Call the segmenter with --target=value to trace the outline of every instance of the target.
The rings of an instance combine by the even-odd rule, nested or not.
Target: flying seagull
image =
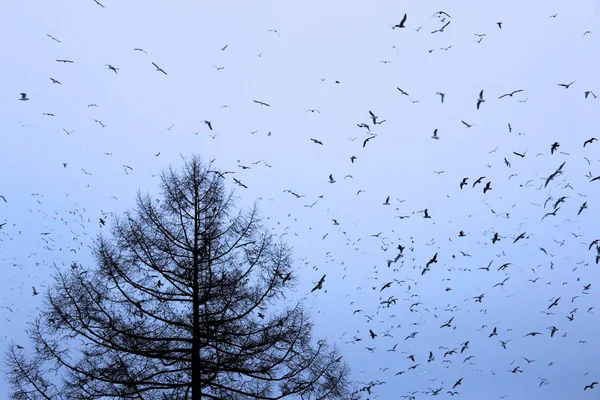
[[[405,28],[405,23],[407,18],[407,14],[405,13],[400,23],[393,26],[392,25],[392,29],[399,28]]]
[[[479,110],[481,103],[485,102],[485,99],[483,99],[483,90],[481,90],[479,94],[479,97],[477,101],[477,110]]]
[[[132,49],[135,51],[139,51],[144,53],[147,54],[147,53],[144,49],[140,48],[136,48]]]
[[[270,104],[267,104],[267,103],[255,100],[252,101],[254,102],[261,105],[266,106],[270,106]]]
[[[437,32],[444,32],[444,29],[449,25],[451,21],[448,22],[440,29],[432,31],[431,34],[433,34]]]
[[[510,96],[511,98],[514,94],[525,91],[522,89],[520,90],[516,90],[510,93],[505,94],[497,98],[500,99],[504,97]]]
[[[439,137],[437,133],[438,129],[436,128],[434,131],[432,136],[430,137],[437,140],[439,139]]]
[[[21,98],[20,96],[19,100],[22,101],[27,101],[30,99],[28,98],[26,93],[20,93]]]
[[[109,64],[105,64],[105,66],[107,66],[109,70],[113,70],[115,73],[116,74],[118,75],[118,72],[116,72],[120,69],[118,68],[116,68]]]
[[[61,41],[55,38],[51,35],[49,34],[45,34],[54,41],[55,41],[59,43],[61,43]]]
[[[576,82],[577,81],[573,81],[568,84],[565,84],[561,83],[557,85],[560,86],[561,86],[565,88],[566,89],[568,89],[572,84]]]
[[[159,71],[166,75],[168,74],[161,68],[156,64],[153,61],[152,64],[156,67],[157,71]]]

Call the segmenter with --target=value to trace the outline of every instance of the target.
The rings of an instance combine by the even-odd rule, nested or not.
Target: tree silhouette
[[[249,211],[234,211],[232,193],[226,194],[221,172],[209,170],[198,157],[192,157],[179,174],[171,168],[161,175],[162,201],[138,194],[135,211],[113,220],[110,238],[99,235],[92,246],[97,267],[90,269],[75,265],[68,271],[58,271],[46,296],[42,310],[28,331],[34,350],[29,353],[13,342],[5,356],[13,399],[253,399],[348,399],[358,395],[350,390],[348,368],[337,351],[322,340],[314,341],[311,336],[312,325],[300,302],[289,302],[283,294],[295,286],[296,280],[291,264],[290,250],[261,224],[256,205]]]

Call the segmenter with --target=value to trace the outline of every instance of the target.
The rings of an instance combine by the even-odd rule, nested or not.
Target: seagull
[[[441,103],[445,102],[444,101],[445,93],[439,92],[437,92],[436,95],[439,95],[441,98]]]
[[[595,385],[600,384],[596,381],[595,381],[590,384],[591,385],[586,385],[584,388],[584,390],[591,389],[593,389]]]
[[[212,125],[210,121],[205,120],[201,122],[205,123],[208,126],[210,130],[213,130]]]
[[[597,138],[593,137],[589,139],[584,142],[583,147],[586,148],[584,147],[588,144],[592,144],[593,142],[598,140]]]
[[[61,43],[61,41],[55,38],[51,35],[49,34],[45,34],[54,41],[55,41],[59,43]]]
[[[269,107],[270,105],[271,104],[267,104],[267,103],[255,100],[252,101],[254,102],[261,105]]]
[[[497,98],[500,99],[504,97],[508,96],[512,97],[513,95],[517,93],[525,91],[522,89],[518,90],[516,90],[510,93],[505,94]]]
[[[460,121],[468,128],[472,127],[473,125],[474,124],[469,124],[463,120]]]
[[[105,64],[105,66],[107,66],[109,70],[113,70],[115,73],[116,74],[118,75],[118,72],[116,72],[120,69],[118,68],[116,68],[109,64]]]
[[[329,176],[329,183],[334,183],[336,182],[333,177],[331,173]]]
[[[322,276],[322,277],[318,282],[313,288],[311,291],[312,292],[322,289],[322,286],[325,280],[326,274]]]
[[[444,29],[449,25],[451,21],[448,22],[440,29],[432,31],[431,34],[433,34],[437,32],[444,32]]]
[[[433,133],[433,137],[432,135],[431,138],[438,140],[439,138],[437,133],[438,129],[435,129]]]
[[[74,63],[74,61],[65,59],[58,59],[55,61],[59,62],[66,63]]]
[[[137,51],[139,51],[144,53],[147,54],[147,52],[143,49],[139,48],[135,48],[132,50]]]
[[[435,12],[432,16],[432,18],[436,16],[440,17],[441,15],[445,15],[449,18],[451,18],[451,16],[445,12],[443,11],[437,11],[439,12]]]
[[[49,78],[52,82],[57,84],[62,85],[62,83],[57,80],[53,78]]]
[[[400,23],[393,26],[392,25],[392,29],[399,28],[405,28],[404,24],[405,24],[407,18],[407,14],[405,13]]]
[[[401,88],[397,87],[397,90],[401,92],[402,96],[403,95],[409,96],[409,94],[403,90]]]
[[[592,98],[597,98],[597,96],[591,91],[585,91],[584,94],[585,98],[587,99],[590,94],[594,97]]]
[[[561,86],[565,88],[566,89],[568,89],[572,84],[576,82],[577,81],[573,81],[568,84],[563,84],[561,83],[557,85],[560,86]]]
[[[152,63],[157,69],[157,71],[159,71],[166,75],[168,74],[161,68],[156,64],[153,61]]]
[[[481,103],[485,102],[484,98],[483,100],[483,90],[481,90],[479,94],[479,97],[477,101],[477,110],[479,110],[480,106]]]
[[[497,22],[497,24],[501,30],[503,22],[499,21],[501,22]]]
[[[20,96],[19,100],[22,101],[27,101],[30,99],[28,98],[26,93],[20,93],[21,98]]]

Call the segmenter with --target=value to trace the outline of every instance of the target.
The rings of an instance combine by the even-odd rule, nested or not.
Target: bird
[[[439,92],[437,92],[436,95],[439,95],[441,99],[441,103],[445,102],[444,101],[445,93]]]
[[[313,288],[311,291],[312,292],[322,289],[322,286],[325,280],[326,274],[324,274],[318,282]]]
[[[485,100],[483,98],[483,90],[481,90],[479,94],[479,98],[477,100],[477,110],[479,110],[481,103],[485,102]]]
[[[153,61],[152,64],[156,67],[157,71],[159,71],[166,75],[168,74],[161,68],[156,64]]]
[[[469,124],[463,120],[460,121],[468,128],[472,127],[473,125],[474,124]]]
[[[585,148],[587,144],[592,144],[593,142],[598,140],[597,138],[593,137],[589,139],[584,142],[583,147]]]
[[[369,113],[374,125],[377,125],[377,118],[378,118],[373,112],[369,110]]]
[[[580,215],[583,210],[587,208],[587,202],[584,202],[581,206],[579,210],[577,215]]]
[[[310,138],[311,141],[316,144],[323,145],[323,143],[319,140],[312,138]]]
[[[27,101],[30,99],[28,98],[26,93],[20,93],[20,97],[19,100],[22,101]]]
[[[573,81],[568,84],[559,83],[558,86],[565,87],[563,88],[568,89],[572,84],[576,82],[577,81]]]
[[[144,53],[147,54],[147,53],[144,49],[140,48],[136,48],[132,49],[135,51],[139,51]]]
[[[403,90],[401,88],[397,87],[397,90],[401,92],[402,96],[403,95],[409,96],[409,94]]]
[[[443,27],[437,30],[432,31],[431,34],[433,34],[437,32],[444,32],[444,29],[449,25],[451,21],[448,21],[445,25],[441,26]]]
[[[407,14],[405,13],[402,19],[399,24],[392,26],[392,29],[399,28],[405,28],[405,25],[404,25],[407,19]]]
[[[384,203],[382,204],[385,205],[390,205],[389,201],[390,197],[391,196],[387,196],[387,197]]]
[[[375,339],[373,338],[377,337],[377,333],[376,335],[371,329],[369,329],[369,333],[372,339]]]
[[[39,293],[33,285],[32,287],[32,295],[35,296],[39,294]]]
[[[458,386],[462,384],[462,382],[463,378],[460,378],[460,380],[459,378],[453,386],[452,389],[454,389]]]
[[[498,99],[502,99],[504,97],[508,96],[512,97],[513,95],[517,93],[525,91],[522,89],[518,90],[516,90],[510,93],[505,94],[499,97],[498,98]]]
[[[499,21],[498,23],[497,21],[497,24],[501,30],[503,22]]]
[[[270,107],[270,104],[265,103],[265,102],[254,100],[252,101],[254,102],[261,105],[265,106]]]
[[[435,129],[432,136],[430,137],[437,140],[439,139],[439,138],[437,133],[438,129]]]
[[[555,154],[554,153],[560,146],[561,145],[557,142],[554,142],[551,146],[551,154]]]
[[[587,99],[590,94],[594,97],[592,98],[597,98],[597,97],[593,92],[588,90],[589,91],[585,91],[584,94],[585,98]]]
[[[599,384],[599,382],[595,381],[590,384],[591,385],[586,385],[584,388],[584,390],[591,389],[593,389],[595,385]]]
[[[488,181],[483,189],[483,191],[484,195],[487,191],[492,190],[491,185],[491,181]]]
[[[363,148],[365,147],[368,141],[376,137],[377,136],[371,136],[364,140],[363,144]]]
[[[57,80],[53,78],[49,78],[53,83],[61,85],[63,84]]]
[[[115,68],[115,67],[109,64],[105,64],[105,66],[107,66],[109,70],[111,70],[115,72],[115,74],[117,74],[118,76],[118,72],[116,72],[120,69],[119,68]]]
[[[334,183],[336,182],[333,177],[331,173],[329,176],[329,183]]]
[[[65,59],[56,59],[57,62],[68,63],[74,63],[74,61]]]
[[[51,35],[50,34],[46,34],[46,36],[47,36],[52,39],[52,40],[57,42],[60,43],[62,42]]]
[[[462,187],[468,184],[467,183],[468,177],[465,177],[465,179],[464,177],[460,183],[460,189],[464,188]]]
[[[205,121],[201,121],[206,124],[211,131],[213,130],[212,125],[213,124],[209,121],[207,120],[203,120]]]

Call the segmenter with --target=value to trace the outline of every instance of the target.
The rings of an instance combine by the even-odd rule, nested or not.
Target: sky
[[[440,1],[220,1],[216,2],[133,0],[34,1],[30,0],[4,3],[0,23],[0,39],[4,56],[0,97],[0,263],[4,277],[0,282],[0,349],[13,340],[27,348],[26,330],[42,301],[31,289],[43,293],[53,272],[74,262],[91,266],[90,242],[102,229],[98,218],[132,209],[137,190],[158,195],[160,170],[181,167],[186,157],[196,154],[229,174],[225,182],[246,209],[256,201],[268,227],[292,247],[301,284],[291,296],[302,300],[313,316],[315,337],[326,338],[342,350],[359,388],[374,384],[368,399],[437,396],[467,399],[596,399],[600,388],[583,389],[600,378],[597,357],[600,269],[592,241],[600,237],[599,218],[600,172],[600,142],[583,143],[600,133],[599,99],[600,87],[597,68],[600,40],[600,5],[594,1],[462,1],[459,6]],[[0,397],[7,397],[8,387],[0,380]],[[323,289],[310,292],[325,273]],[[560,172],[545,187],[546,179],[564,164]],[[404,28],[392,29],[407,14]],[[485,101],[476,109],[481,89]],[[424,268],[436,253],[438,262]],[[233,176],[248,187],[236,186]],[[403,257],[394,260],[403,245]]]

